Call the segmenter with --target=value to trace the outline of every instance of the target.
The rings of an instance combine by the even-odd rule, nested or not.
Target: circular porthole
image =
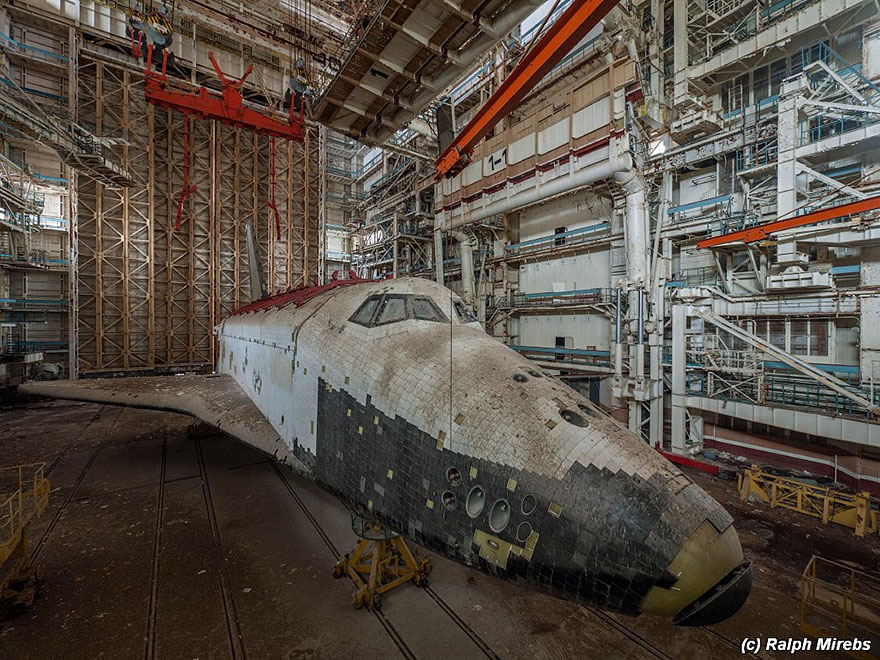
[[[494,503],[489,514],[489,526],[492,531],[496,533],[502,532],[506,527],[510,521],[511,513],[509,502],[505,499],[501,498]]]
[[[569,409],[562,409],[560,412],[560,416],[567,422],[579,427],[587,427],[588,423],[585,418],[578,413]]]
[[[447,510],[453,510],[456,508],[457,502],[456,496],[450,491],[447,490],[442,493],[442,500],[443,504]]]
[[[542,378],[542,374],[541,373],[534,370],[528,370],[528,374],[533,377],[538,378]]]
[[[591,407],[585,404],[578,404],[578,408],[585,413],[590,416],[595,416],[595,410]]]
[[[513,375],[513,380],[517,382],[522,383],[527,382],[528,378],[524,375],[518,373]]]
[[[475,518],[480,515],[485,505],[485,494],[483,490],[480,486],[475,486],[469,491],[465,505],[467,514],[472,518]]]
[[[448,468],[446,473],[446,477],[449,484],[453,486],[457,486],[461,484],[462,479],[460,471],[455,466]]]
[[[529,494],[524,497],[521,505],[521,509],[523,514],[528,515],[532,513],[535,509],[537,504],[536,499],[533,495]]]
[[[522,522],[517,528],[516,537],[518,542],[523,543],[532,535],[532,526],[527,522]]]

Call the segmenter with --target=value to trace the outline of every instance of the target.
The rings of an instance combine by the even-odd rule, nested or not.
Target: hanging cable
[[[183,206],[185,199],[192,195],[196,189],[196,185],[188,186],[188,179],[189,152],[188,139],[188,131],[189,115],[184,113],[184,154],[183,177],[183,188],[178,199],[177,216],[175,230],[180,232]]]

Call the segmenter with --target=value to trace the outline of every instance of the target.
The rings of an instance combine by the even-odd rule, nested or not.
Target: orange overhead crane
[[[732,243],[751,243],[765,239],[774,234],[787,229],[814,224],[828,220],[840,218],[873,210],[880,208],[880,195],[804,214],[790,218],[779,220],[716,236],[701,240],[697,244],[698,249],[715,247]]]
[[[571,4],[547,32],[523,58],[502,84],[442,153],[436,162],[435,180],[453,176],[462,170],[468,163],[475,146],[499,121],[518,105],[530,90],[594,27],[606,16],[619,0],[572,0]]]

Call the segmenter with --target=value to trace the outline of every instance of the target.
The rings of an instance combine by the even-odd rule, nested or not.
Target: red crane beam
[[[701,240],[697,245],[698,249],[708,248],[735,242],[750,243],[765,239],[774,234],[784,230],[817,223],[873,210],[880,208],[880,195],[856,201],[830,208],[815,211],[791,218],[771,222]]]
[[[303,142],[302,117],[294,115],[292,102],[290,116],[284,121],[252,109],[244,105],[241,89],[252,68],[251,66],[240,80],[233,80],[226,78],[215,61],[213,53],[208,54],[222,85],[221,97],[216,96],[202,86],[196,93],[168,89],[168,80],[163,67],[162,74],[150,70],[150,63],[152,56],[152,45],[148,52],[148,64],[145,73],[145,100],[154,105],[192,115],[204,119],[212,119],[234,126],[269,136],[289,140]]]
[[[523,58],[502,84],[438,158],[436,162],[435,180],[455,175],[467,164],[475,146],[500,120],[516,107],[534,86],[617,4],[619,0],[573,0],[571,4],[547,32]]]

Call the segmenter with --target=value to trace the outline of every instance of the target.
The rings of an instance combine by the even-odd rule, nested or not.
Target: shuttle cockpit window
[[[368,327],[372,327],[389,324],[409,319],[437,322],[446,322],[447,318],[432,299],[424,296],[415,296],[407,294],[377,294],[367,298],[350,318],[349,321]]]
[[[477,319],[468,306],[463,301],[453,301],[453,305],[460,320],[464,323],[468,323],[477,322]]]
[[[398,294],[389,294],[384,297],[379,306],[373,325],[382,325],[401,321],[407,319],[407,313],[406,296]]]
[[[434,301],[427,297],[419,296],[415,296],[412,300],[413,317],[417,320],[422,320],[438,322],[445,322],[446,318]]]
[[[374,295],[367,298],[349,320],[355,323],[369,327],[371,324],[372,319],[382,298],[382,295]]]

